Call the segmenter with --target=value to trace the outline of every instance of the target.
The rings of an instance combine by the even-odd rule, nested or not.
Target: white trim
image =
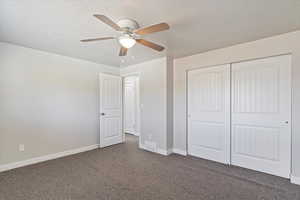
[[[126,130],[123,132],[126,134],[134,135],[135,136],[139,136],[140,135],[139,132],[134,131],[130,131]]]
[[[139,132],[135,132],[134,135],[139,137],[140,135],[140,133]]]
[[[167,156],[171,154],[172,151],[169,149],[169,150],[157,148],[156,153]]]
[[[13,169],[30,165],[42,162],[59,158],[75,154],[92,150],[99,148],[99,144],[96,144],[92,145],[75,149],[69,150],[62,152],[56,153],[38,157],[12,163],[1,165],[0,166],[0,172],[7,171]]]
[[[139,148],[145,150],[149,150],[144,146],[146,145],[140,144],[139,143]]]
[[[298,177],[291,175],[290,179],[291,183],[295,184],[300,185],[300,177]]]
[[[163,149],[157,148],[156,153],[163,155],[167,155],[167,150]]]
[[[136,132],[125,130],[124,130],[125,134],[137,135],[134,133]]]
[[[173,149],[172,153],[173,152],[175,154],[184,155],[182,156],[187,156],[187,151],[185,150],[177,149]]]
[[[139,148],[150,152],[156,153],[157,152],[152,149],[153,148],[147,147],[147,145],[141,144],[140,144],[139,143]]]
[[[140,143],[139,148],[150,152],[159,154],[167,156],[171,154],[172,152],[172,150],[171,149],[167,150],[159,148],[151,148],[150,146],[148,147],[147,145],[141,144]]]

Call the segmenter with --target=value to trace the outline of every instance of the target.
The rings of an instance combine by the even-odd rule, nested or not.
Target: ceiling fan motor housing
[[[117,22],[117,23],[122,29],[126,31],[130,31],[130,32],[139,28],[139,24],[134,20],[126,18],[127,19],[122,19]]]

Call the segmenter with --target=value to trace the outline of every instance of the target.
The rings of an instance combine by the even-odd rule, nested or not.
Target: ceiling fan
[[[132,47],[136,44],[136,42],[145,46],[153,49],[157,51],[163,51],[164,47],[149,41],[140,38],[141,35],[145,35],[148,34],[162,31],[167,30],[171,27],[166,23],[161,23],[153,25],[143,28],[139,28],[139,26],[137,22],[131,19],[124,19],[120,20],[116,23],[107,17],[103,15],[100,15],[96,14],[93,16],[100,20],[104,23],[110,26],[118,32],[121,34],[117,37],[104,37],[100,38],[88,39],[81,40],[81,42],[87,42],[105,40],[113,39],[117,39],[121,46],[120,53],[119,51],[119,56],[126,56],[127,54],[128,49]]]

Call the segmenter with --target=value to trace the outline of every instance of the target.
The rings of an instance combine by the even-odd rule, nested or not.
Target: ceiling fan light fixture
[[[136,44],[136,40],[130,36],[128,35],[123,36],[119,37],[119,38],[118,40],[122,47],[126,48],[128,49],[132,47]]]
[[[126,56],[129,48],[131,48],[137,43],[138,43],[144,46],[160,52],[164,50],[165,48],[164,47],[144,39],[140,38],[140,36],[163,31],[167,30],[171,27],[166,23],[162,23],[151,25],[146,27],[140,28],[138,23],[134,20],[126,18],[120,20],[116,23],[113,21],[108,17],[104,15],[99,14],[95,14],[94,17],[101,21],[105,24],[109,26],[118,32],[118,36],[116,37],[105,37],[81,40],[81,42],[86,42],[99,41],[104,40],[115,39],[119,42],[121,47],[119,52],[119,56]]]

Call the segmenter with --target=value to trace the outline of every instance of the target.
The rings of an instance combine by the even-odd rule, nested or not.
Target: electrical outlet
[[[25,145],[23,144],[19,144],[19,151],[21,152],[25,151]]]

